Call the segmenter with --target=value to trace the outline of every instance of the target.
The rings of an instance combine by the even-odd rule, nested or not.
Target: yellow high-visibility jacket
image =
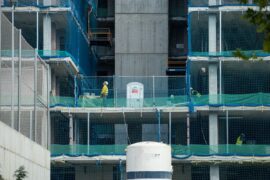
[[[101,91],[101,96],[103,97],[108,95],[108,89],[107,85],[103,85],[103,87]]]
[[[242,145],[243,144],[243,140],[241,140],[241,136],[239,136],[236,141],[236,145]]]

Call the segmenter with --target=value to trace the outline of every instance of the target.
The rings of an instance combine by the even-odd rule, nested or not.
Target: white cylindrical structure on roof
[[[162,143],[152,142],[142,142],[136,143],[131,145],[127,147],[127,160],[126,164],[127,178],[129,180],[135,180],[133,179],[142,180],[172,180],[172,172],[171,147],[167,145]]]

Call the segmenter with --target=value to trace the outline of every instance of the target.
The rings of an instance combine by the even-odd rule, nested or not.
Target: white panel
[[[28,175],[28,179],[33,180],[39,179],[40,180],[49,180],[50,176],[50,153],[45,149],[24,136],[8,126],[1,122],[0,123],[0,133],[1,137],[0,144],[0,173],[3,175],[4,179],[14,179],[13,175],[15,170],[19,168],[20,166],[24,166],[26,170],[29,174]]]

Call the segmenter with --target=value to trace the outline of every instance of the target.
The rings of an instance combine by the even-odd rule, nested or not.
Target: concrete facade
[[[19,168],[20,166],[24,166],[26,171],[28,172],[27,179],[32,180],[50,180],[50,152],[44,148],[35,143],[29,139],[8,126],[1,122],[0,123],[0,173],[4,179],[12,180],[16,178],[13,175],[15,170]]]
[[[116,0],[115,3],[115,74],[118,75],[143,76],[156,75],[166,75],[168,52],[168,0],[141,0],[137,1],[127,0]]]

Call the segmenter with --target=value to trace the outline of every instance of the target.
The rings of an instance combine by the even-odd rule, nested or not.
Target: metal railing
[[[51,106],[94,107],[100,107],[104,106],[109,107],[138,107],[181,106],[186,105],[187,101],[186,91],[185,86],[185,77],[176,76],[172,77],[164,76],[112,76],[108,77],[77,77],[75,83],[75,95],[71,97],[51,96]],[[101,90],[105,81],[109,82],[108,83],[108,94],[105,99],[101,97]]]

